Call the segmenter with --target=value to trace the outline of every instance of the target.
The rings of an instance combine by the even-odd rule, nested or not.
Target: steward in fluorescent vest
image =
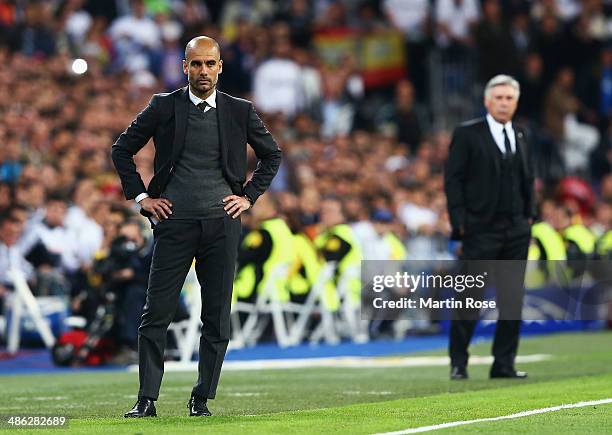
[[[326,261],[332,261],[336,262],[334,277],[326,286],[326,299],[329,303],[328,308],[337,309],[339,305],[338,285],[342,282],[344,273],[352,274],[346,283],[346,297],[354,304],[359,304],[361,291],[360,268],[363,256],[353,231],[350,226],[344,223],[344,217],[340,200],[329,198],[322,201],[321,206],[321,232],[315,240],[315,244]],[[334,297],[334,290],[337,295]]]

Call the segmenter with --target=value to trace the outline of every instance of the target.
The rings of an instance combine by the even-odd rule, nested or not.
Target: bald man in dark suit
[[[268,188],[280,165],[281,150],[256,113],[251,102],[230,96],[215,89],[223,64],[218,43],[210,38],[203,36],[192,39],[187,45],[182,66],[190,85],[170,93],[154,95],[149,104],[120,136],[112,147],[112,158],[121,180],[126,199],[136,199],[141,206],[141,213],[149,218],[153,226],[154,248],[144,312],[139,330],[139,372],[140,386],[137,403],[124,417],[147,417],[156,415],[155,402],[158,398],[164,367],[165,334],[177,308],[180,291],[194,258],[196,273],[202,289],[202,332],[200,341],[198,375],[188,404],[190,416],[210,416],[206,401],[215,397],[221,369],[230,336],[230,314],[232,290],[241,225],[240,214],[251,207],[262,193]],[[132,158],[152,137],[155,145],[155,174],[146,189]],[[259,161],[251,179],[247,181],[247,143],[252,147]]]

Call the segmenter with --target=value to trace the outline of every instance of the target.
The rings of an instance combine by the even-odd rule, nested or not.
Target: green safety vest
[[[565,264],[562,265],[558,262],[567,260],[567,254],[564,240],[558,232],[547,222],[539,222],[531,226],[531,234],[532,240],[537,240],[540,245],[535,243],[530,244],[528,252],[528,260],[525,276],[525,287],[529,289],[537,288],[541,288],[545,286],[549,276],[560,278],[559,273],[566,274]],[[547,267],[538,264],[537,260],[543,260],[544,256],[547,260]],[[541,253],[540,246],[545,251]]]
[[[566,240],[574,243],[577,245],[581,252],[589,256],[594,253],[596,244],[596,238],[592,232],[587,227],[582,224],[573,224],[568,227],[564,230],[563,234]]]
[[[323,249],[329,239],[333,236],[340,238],[350,245],[350,249],[347,253],[338,263],[336,276],[340,277],[348,268],[355,267],[359,270],[363,257],[353,231],[351,227],[345,224],[340,224],[331,228],[320,235],[315,239],[315,244],[319,249]],[[350,280],[348,284],[348,295],[354,303],[359,303],[361,295],[361,281],[360,277],[355,277]],[[326,301],[331,302],[335,299],[334,303],[327,306],[331,308],[339,308],[339,303],[336,290],[333,281],[326,286]],[[335,292],[335,298],[332,296]]]
[[[296,254],[294,263],[291,269],[289,279],[289,288],[291,293],[298,295],[303,295],[307,293],[316,282],[321,270],[322,262],[312,241],[304,234],[301,233],[293,235],[294,245],[294,249]],[[299,272],[302,267],[304,268],[304,276]]]
[[[251,264],[244,266],[237,275],[234,284],[234,292],[238,298],[249,298],[255,289],[259,293],[268,284],[268,280],[276,267],[284,264],[290,267],[295,262],[295,252],[293,234],[285,222],[279,218],[272,218],[261,223],[260,228],[267,231],[270,235],[272,240],[272,246],[270,254],[263,264],[263,279],[256,285],[255,265]],[[288,281],[288,272],[276,278],[275,286],[276,292],[274,296],[280,301],[284,302],[289,300]],[[248,242],[248,234],[243,243]]]
[[[539,222],[531,226],[531,235],[532,239],[539,241],[545,252],[545,256],[547,260],[567,260],[567,254],[565,244],[561,236],[551,225],[546,222]],[[530,246],[528,258],[530,260],[539,260],[543,257],[538,246],[536,244],[534,250]]]
[[[401,240],[392,232],[389,232],[384,235],[384,240],[386,244],[390,247],[391,251],[391,260],[405,260],[407,255],[405,246]]]
[[[602,258],[606,257],[607,258],[612,250],[612,230],[608,230],[607,232],[603,234],[597,243],[597,254]]]

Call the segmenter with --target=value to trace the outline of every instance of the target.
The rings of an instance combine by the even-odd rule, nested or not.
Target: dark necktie
[[[506,157],[511,157],[512,155],[512,150],[509,138],[505,126],[503,129],[504,140],[505,156]]]
[[[205,101],[204,101],[200,103],[196,106],[203,112],[205,112],[205,110],[208,105],[209,104]]]

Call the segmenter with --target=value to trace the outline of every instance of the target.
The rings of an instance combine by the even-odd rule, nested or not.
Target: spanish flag
[[[323,62],[330,66],[339,66],[347,54],[356,59],[366,87],[373,88],[392,84],[406,76],[406,64],[403,38],[402,34],[394,30],[374,32],[360,35],[350,28],[334,28],[318,32],[313,40],[318,53]]]

